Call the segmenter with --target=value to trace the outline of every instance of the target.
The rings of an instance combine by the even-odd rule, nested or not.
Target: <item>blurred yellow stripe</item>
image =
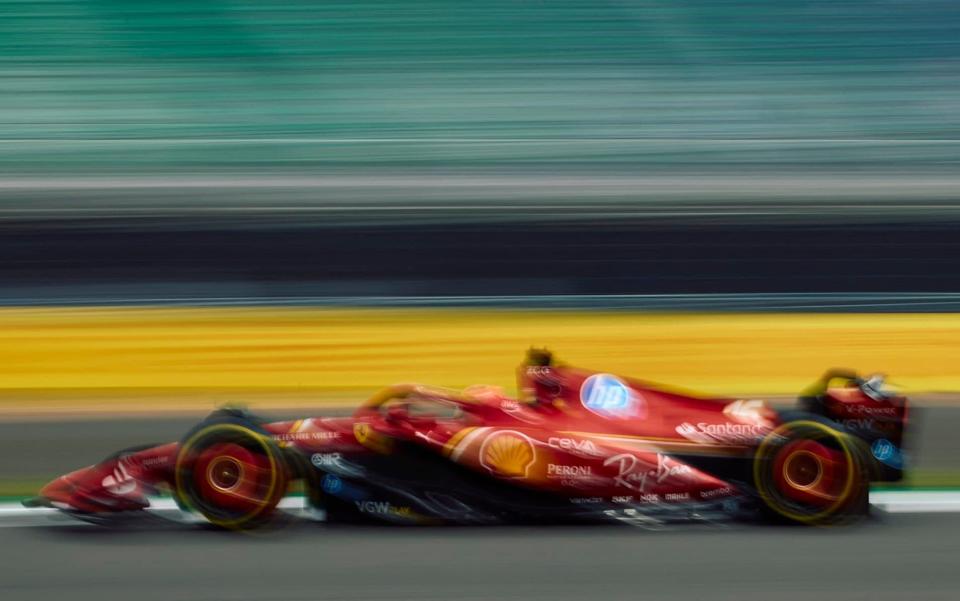
[[[515,368],[529,345],[547,346],[570,363],[722,394],[794,394],[829,367],[840,366],[888,373],[893,381],[915,391],[960,390],[960,314],[675,314],[413,309],[409,310],[262,308],[63,308],[59,309],[0,309],[0,391],[6,397],[15,390],[143,389],[260,390],[283,392],[336,393],[347,398],[360,398],[381,386],[408,380],[457,387],[486,382],[514,390]],[[152,394],[152,403],[163,403],[163,395]]]

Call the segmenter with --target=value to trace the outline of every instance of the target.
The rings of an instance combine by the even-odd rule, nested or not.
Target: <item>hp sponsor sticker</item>
[[[902,452],[890,441],[886,439],[878,439],[873,442],[871,446],[871,452],[877,460],[887,465],[896,469],[902,469],[904,461]]]
[[[580,397],[582,405],[591,412],[609,418],[621,418],[642,417],[645,413],[645,403],[642,397],[618,378],[610,374],[594,374],[585,380],[580,391]]]
[[[326,474],[321,481],[321,486],[323,491],[329,494],[335,494],[340,492],[343,488],[343,483],[340,478],[331,474]]]

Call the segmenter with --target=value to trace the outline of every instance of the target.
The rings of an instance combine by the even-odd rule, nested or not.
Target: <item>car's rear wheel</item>
[[[793,522],[822,525],[854,519],[863,515],[867,506],[868,484],[865,469],[856,440],[830,425],[817,420],[799,419],[785,423],[766,436],[758,447],[754,462],[754,480],[759,495],[765,506],[775,515]]]
[[[176,463],[176,493],[180,502],[188,508],[198,512],[212,524],[225,528],[250,528],[261,524],[272,516],[280,500],[286,492],[288,477],[280,449],[270,436],[247,424],[228,422],[202,424],[189,433],[181,444]]]

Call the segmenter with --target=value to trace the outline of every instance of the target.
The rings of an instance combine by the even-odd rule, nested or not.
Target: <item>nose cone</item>
[[[25,501],[24,505],[31,507],[50,507],[70,511],[88,513],[120,511],[142,509],[149,504],[136,490],[119,490],[116,484],[110,481],[112,464],[106,463],[81,469],[62,476],[50,482],[41,489],[37,497]]]
[[[74,505],[76,488],[65,476],[61,476],[42,487],[37,496],[23,501],[22,504],[27,507],[50,507],[64,509],[77,509]]]

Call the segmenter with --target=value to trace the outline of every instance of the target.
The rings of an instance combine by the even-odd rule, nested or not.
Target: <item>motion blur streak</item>
[[[513,391],[516,355],[533,342],[564,350],[566,360],[587,366],[596,365],[656,381],[675,382],[717,393],[796,393],[830,365],[888,372],[912,391],[960,390],[953,347],[960,334],[960,314],[687,314],[502,311],[495,310],[230,308],[196,309],[79,308],[75,309],[5,309],[0,312],[0,381],[7,410],[28,402],[33,409],[43,406],[36,393],[46,389],[62,399],[86,389],[99,402],[114,398],[114,408],[153,406],[161,409],[169,400],[160,391],[179,396],[192,392],[251,390],[281,395],[259,401],[258,406],[285,401],[355,403],[377,387],[401,381],[418,381],[460,387],[475,383],[497,384]],[[193,407],[209,407],[209,399],[200,395]]]
[[[0,497],[33,497],[50,479],[108,458],[107,471],[52,491],[78,497],[125,482],[130,454],[115,451],[154,441],[193,440],[198,414],[233,401],[287,422],[277,430],[287,451],[310,416],[341,415],[382,386],[414,381],[456,388],[487,383],[516,394],[516,364],[529,346],[548,346],[568,363],[726,396],[731,418],[765,398],[783,408],[829,367],[881,373],[911,396],[906,438],[865,404],[842,426],[872,436],[867,458],[890,477],[907,464],[906,480],[888,486],[958,487],[960,356],[960,2],[943,0],[172,0],[0,0]],[[878,516],[863,527],[806,530],[700,527],[661,533],[606,529],[352,529],[295,523],[273,535],[239,536],[159,526],[2,528],[0,599],[24,599],[392,599],[631,599],[956,599],[959,518],[951,514]],[[843,437],[810,422],[796,427],[782,475],[800,504],[842,460],[848,468],[842,491],[867,491]],[[371,438],[373,414],[321,441],[303,466],[323,473]],[[271,464],[273,447],[251,420],[249,435],[207,432],[212,467],[227,439]],[[662,428],[668,436],[714,435],[695,420]],[[540,458],[584,445],[564,436],[537,446]],[[318,480],[327,499],[350,490],[339,478]],[[392,507],[393,500],[371,492],[355,509]],[[502,413],[527,409],[479,388]],[[590,386],[587,405],[625,397]],[[663,425],[646,401],[637,428]],[[139,463],[149,470],[176,463],[162,452]],[[856,382],[858,393],[883,393],[873,378]],[[842,509],[866,510],[867,495],[855,494]],[[817,459],[818,477],[804,481],[808,454]],[[391,421],[402,417],[397,405],[382,408]],[[578,406],[575,386],[563,407]],[[213,419],[247,420],[234,412]]]
[[[387,169],[522,170],[547,166],[597,171],[645,169],[785,171],[924,169],[953,174],[960,137],[956,99],[960,93],[954,62],[960,50],[957,4],[932,0],[875,3],[866,0],[637,2],[566,0],[548,2],[432,0],[404,2],[286,0],[267,4],[245,0],[206,0],[153,3],[69,0],[58,2],[6,1],[0,21],[0,64],[4,78],[0,162],[8,172],[41,174],[251,172],[374,173]]]

